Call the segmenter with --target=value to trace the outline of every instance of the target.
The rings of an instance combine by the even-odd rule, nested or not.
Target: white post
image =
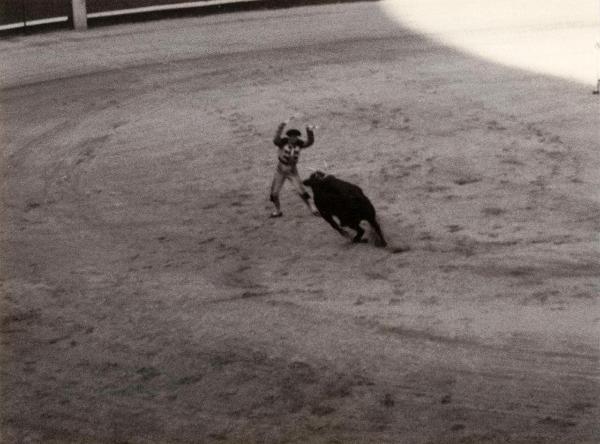
[[[86,0],[72,0],[72,7],[73,25],[75,30],[83,30],[87,29],[87,17]]]
[[[595,46],[596,52],[596,89],[592,92],[597,95],[600,94],[600,36],[597,41]]]

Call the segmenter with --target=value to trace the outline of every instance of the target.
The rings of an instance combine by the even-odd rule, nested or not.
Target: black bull
[[[357,232],[352,242],[361,242],[364,231],[360,225],[361,220],[367,220],[379,237],[381,246],[387,245],[380,227],[376,219],[376,212],[371,202],[364,194],[361,188],[355,185],[319,171],[315,171],[308,179],[302,182],[313,189],[314,202],[322,217],[337,231],[345,237],[350,235],[340,227],[348,227]],[[336,216],[339,221],[339,225],[332,217]]]

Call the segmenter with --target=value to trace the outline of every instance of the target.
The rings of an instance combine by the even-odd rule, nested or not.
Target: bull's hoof
[[[384,248],[388,246],[388,243],[384,240],[379,237],[374,237],[373,242],[375,246],[380,248]]]

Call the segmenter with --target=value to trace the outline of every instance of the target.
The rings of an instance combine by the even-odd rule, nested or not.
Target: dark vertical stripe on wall
[[[35,20],[56,17],[71,15],[71,0],[25,0],[27,20]]]
[[[8,24],[26,21],[65,16],[70,15],[71,4],[71,0],[0,0],[0,25]]]
[[[23,21],[23,12],[24,0],[0,0],[0,25],[9,24]]]
[[[86,1],[88,13],[102,12],[107,11],[125,9],[144,7],[150,6],[183,3],[189,1],[199,1],[197,0],[88,0]]]

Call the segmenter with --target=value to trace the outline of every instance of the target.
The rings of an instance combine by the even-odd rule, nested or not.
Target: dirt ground
[[[371,2],[187,19],[21,37],[1,41],[2,221],[1,418],[2,442],[203,443],[600,443],[598,366],[600,186],[598,99],[586,85],[504,67],[452,50],[400,27]],[[391,246],[352,245],[307,210],[288,184],[282,192],[283,219],[269,220],[268,190],[277,154],[271,141],[278,122],[296,113],[295,125],[318,124],[315,146],[302,153],[300,172],[318,167],[361,186],[375,206]]]

